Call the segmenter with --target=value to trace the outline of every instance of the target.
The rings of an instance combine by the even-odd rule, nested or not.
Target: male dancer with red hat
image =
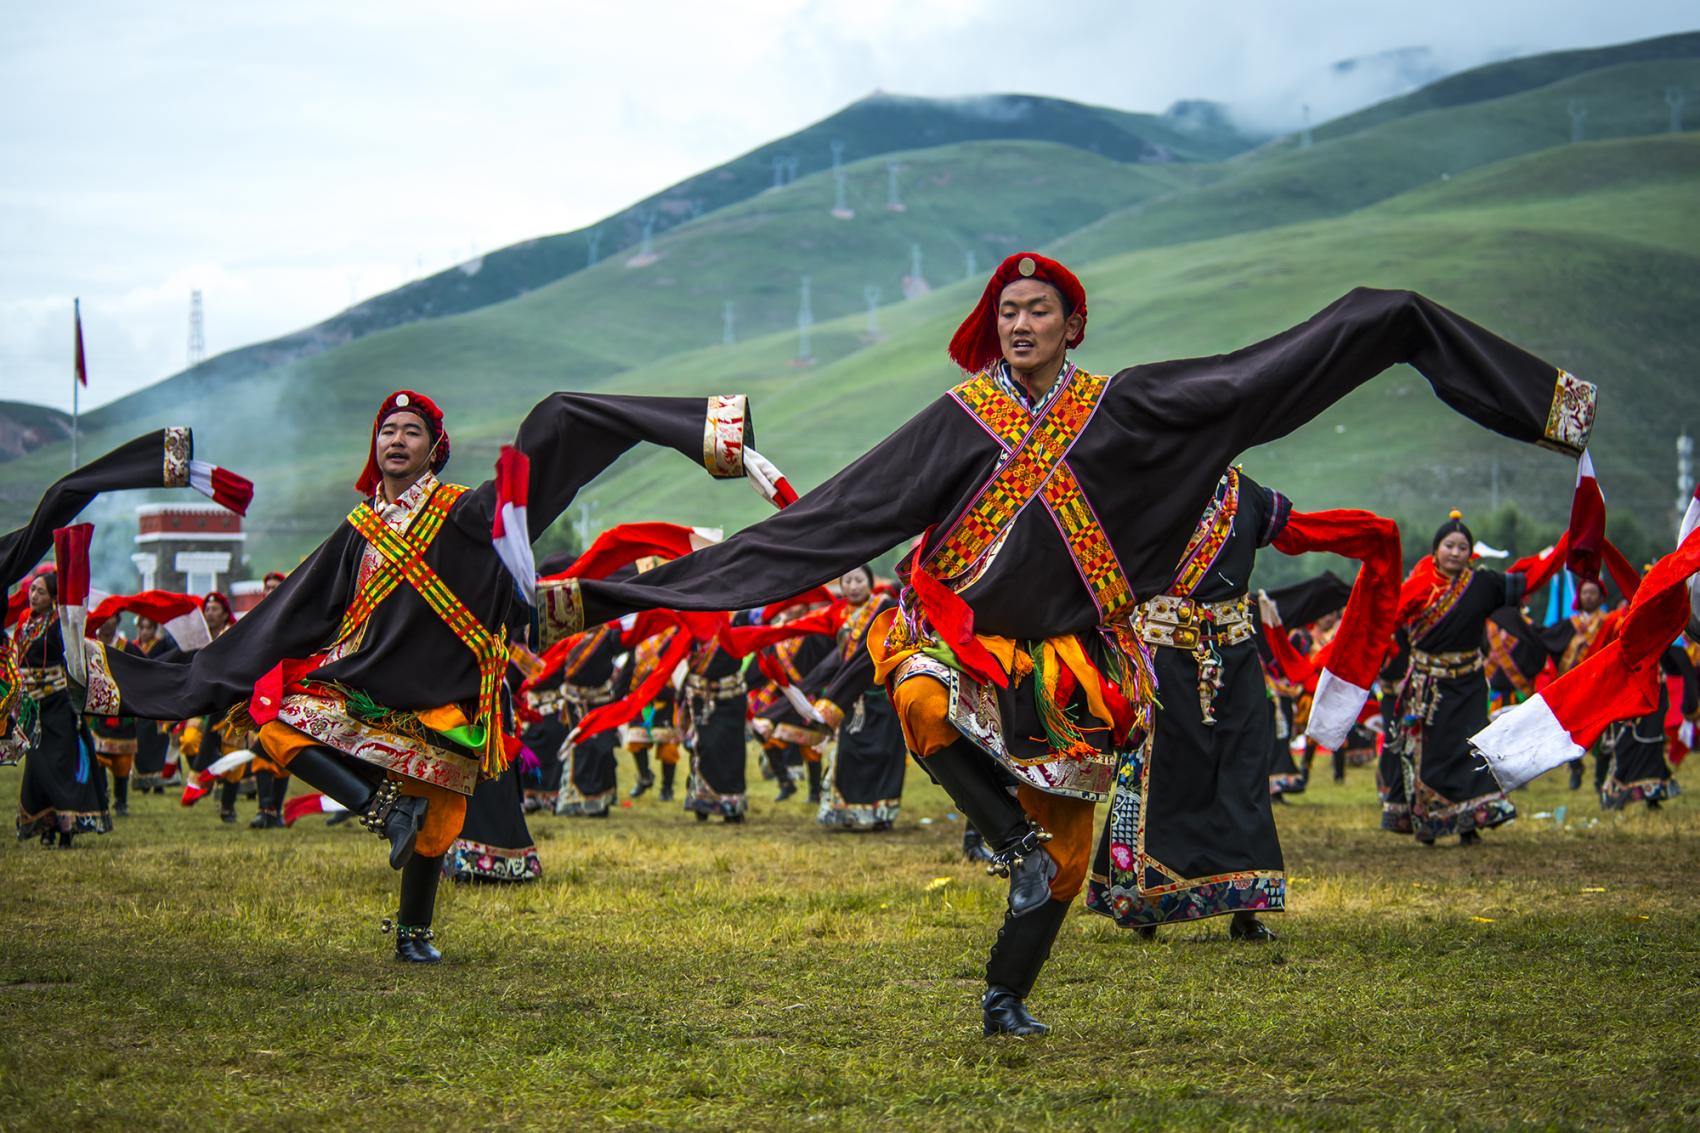
[[[245,618],[185,663],[166,664],[90,648],[88,704],[150,718],[187,718],[237,708],[238,726],[258,725],[265,752],[280,766],[362,817],[365,825],[389,843],[390,864],[402,872],[396,955],[405,961],[438,961],[431,926],[442,859],[460,829],[468,798],[481,778],[497,776],[507,763],[500,686],[509,658],[502,634],[516,587],[493,543],[495,517],[519,514],[505,476],[471,489],[438,480],[451,451],[443,413],[430,397],[402,390],[385,399],[374,420],[364,468],[355,488],[363,500],[331,536]],[[750,427],[744,398],[622,397],[557,392],[535,408],[520,427],[514,447],[530,460],[523,537],[532,541],[562,513],[581,487],[639,441],[672,447],[720,478],[744,476],[747,462],[772,471],[748,446]],[[545,628],[557,626],[562,611],[546,605],[538,611]]]
[[[1139,602],[1169,589],[1190,537],[1225,471],[1242,450],[1284,436],[1390,366],[1405,361],[1422,371],[1445,402],[1498,433],[1578,454],[1592,428],[1594,388],[1413,293],[1357,289],[1299,326],[1232,354],[1137,366],[1108,378],[1078,369],[1066,354],[1084,338],[1086,291],[1068,268],[1035,253],[1018,253],[1001,263],[951,343],[951,357],[970,375],[858,460],[785,511],[710,547],[627,582],[563,580],[548,587],[550,600],[596,624],[641,609],[719,610],[759,607],[830,579],[920,534],[922,540],[905,562],[903,600],[869,632],[877,678],[887,682],[910,750],[982,834],[1011,878],[1008,911],[988,965],[982,1008],[985,1033],[1033,1034],[1046,1030],[1023,1005],[1091,860],[1093,804],[1110,792],[1119,754],[1141,744],[1154,694],[1149,656],[1134,616]]]

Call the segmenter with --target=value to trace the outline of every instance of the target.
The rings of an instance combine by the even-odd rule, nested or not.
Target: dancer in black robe
[[[1623,721],[1609,727],[1598,748],[1610,760],[1598,792],[1603,810],[1621,810],[1635,802],[1645,802],[1650,810],[1660,810],[1663,800],[1674,798],[1681,790],[1666,759],[1667,736],[1664,724],[1671,707],[1669,683],[1662,680],[1657,710],[1637,719]],[[1700,707],[1700,677],[1682,644],[1672,644],[1660,660],[1662,674],[1681,678],[1682,692],[1680,707],[1683,716],[1693,718]]]
[[[689,656],[683,692],[687,746],[691,754],[691,772],[684,809],[695,813],[700,823],[717,814],[728,824],[744,823],[748,808],[745,736],[745,685],[741,659],[722,647],[717,640],[696,641]]]
[[[108,832],[113,825],[103,792],[103,772],[95,760],[94,743],[68,689],[63,638],[57,611],[55,572],[46,572],[31,580],[28,591],[28,612],[16,628],[13,641],[23,695],[32,699],[37,735],[25,758],[16,827],[19,840],[38,835],[43,845],[71,848],[76,834]]]
[[[562,768],[559,794],[554,813],[574,817],[608,817],[617,795],[616,734],[605,730],[587,738],[563,740],[558,761]],[[565,723],[575,729],[589,712],[614,700],[614,663],[623,651],[617,629],[600,625],[586,634],[568,654],[562,668],[562,695],[566,708]]]
[[[1512,820],[1517,811],[1468,740],[1488,725],[1484,645],[1486,624],[1497,609],[1520,604],[1525,594],[1543,584],[1564,558],[1560,547],[1523,569],[1504,573],[1469,566],[1475,539],[1455,511],[1434,533],[1431,555],[1420,561],[1407,579],[1401,597],[1398,643],[1407,665],[1391,718],[1387,745],[1398,769],[1387,800],[1406,807],[1411,831],[1420,843],[1431,845],[1440,837],[1456,833],[1464,846],[1480,842],[1480,831]]]
[[[1595,388],[1413,293],[1358,289],[1299,326],[1232,354],[1138,366],[1107,378],[1078,370],[1064,354],[1085,335],[1085,290],[1066,268],[1032,252],[1000,264],[954,342],[952,355],[973,376],[927,407],[864,456],[775,517],[627,583],[562,580],[551,599],[595,625],[641,609],[722,610],[760,607],[831,579],[926,531],[934,531],[918,561],[908,564],[902,615],[869,635],[911,749],[988,841],[1012,876],[1012,900],[981,1004],[986,1032],[1036,1033],[1044,1029],[1022,1005],[1087,871],[1093,839],[1092,803],[1109,791],[1119,747],[1132,742],[1151,691],[1129,618],[1140,600],[1163,592],[1221,475],[1244,449],[1285,436],[1393,364],[1408,362],[1460,413],[1507,436],[1579,454],[1592,427]],[[1038,729],[1029,669],[1015,659],[1039,647],[1076,658],[1092,692],[1128,689],[1084,747],[1055,751]],[[1064,710],[1093,711],[1084,690]],[[1019,802],[1005,790],[1011,777],[1021,784]]]
[[[891,598],[873,593],[874,577],[871,569],[863,565],[839,579],[844,601],[837,609],[837,664],[828,683],[815,695],[814,708],[836,731],[836,742],[822,777],[822,796],[816,821],[830,828],[861,832],[891,830],[900,810],[908,754],[901,727],[883,684],[875,680],[873,660],[867,649],[868,632],[877,616],[897,605]]]
[[[389,846],[390,865],[403,873],[396,943],[398,959],[415,962],[440,960],[431,926],[443,855],[461,828],[467,799],[480,779],[501,774],[507,759],[498,697],[508,649],[498,632],[507,620],[517,587],[491,540],[500,499],[517,499],[494,479],[469,490],[437,480],[450,452],[442,414],[429,397],[400,390],[379,406],[357,491],[363,501],[276,591],[223,636],[180,665],[89,649],[89,708],[157,718],[192,718],[244,705],[270,755],[297,777],[359,815]],[[627,398],[558,392],[533,409],[519,429],[514,448],[531,463],[524,540],[534,539],[561,514],[582,486],[640,441],[672,447],[720,478],[746,475],[750,427],[744,398]],[[554,641],[570,613],[543,592],[536,616]]]
[[[164,790],[163,779],[170,743],[170,725],[166,722],[127,717],[136,729],[136,749],[132,788],[139,793],[163,794]],[[136,656],[160,659],[174,659],[179,652],[157,623],[145,617],[138,617],[136,637],[124,646],[124,651]]]

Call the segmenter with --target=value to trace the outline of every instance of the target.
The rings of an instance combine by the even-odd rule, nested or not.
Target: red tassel
[[[60,605],[79,606],[85,605],[90,586],[88,553],[93,530],[93,524],[84,523],[56,529],[54,533],[55,557],[57,572],[57,599]]]
[[[982,683],[991,683],[1000,688],[1008,688],[1008,678],[1001,665],[975,637],[973,611],[960,597],[922,568],[927,540],[932,532],[930,528],[921,538],[912,557],[910,581],[928,621],[944,643],[949,646],[965,672]]]
[[[251,480],[216,465],[212,472],[212,500],[244,517],[253,497],[255,488]]]

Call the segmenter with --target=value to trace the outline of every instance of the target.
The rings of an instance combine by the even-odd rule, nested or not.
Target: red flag
[[[80,318],[80,299],[74,299],[74,365],[76,379],[80,385],[87,387],[87,376],[83,334]]]

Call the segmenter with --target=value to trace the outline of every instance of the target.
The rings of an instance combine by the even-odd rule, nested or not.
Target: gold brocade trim
[[[119,688],[111,674],[104,645],[97,641],[84,639],[88,683],[87,687],[86,712],[93,715],[116,715],[120,714],[121,698]]]
[[[1559,368],[1556,376],[1554,395],[1540,445],[1578,457],[1587,446],[1594,421],[1597,405],[1597,386]]]
[[[190,465],[193,448],[191,429],[179,425],[163,429],[163,486],[167,488],[178,488],[190,486]]]
[[[443,749],[421,739],[374,726],[349,716],[340,701],[332,697],[301,693],[285,695],[278,719],[322,744],[400,776],[471,796],[480,778],[480,759]]]
[[[543,580],[538,583],[536,591],[541,641],[538,647],[540,652],[566,638],[584,630],[583,600],[580,581],[575,578],[562,580]]]
[[[844,716],[844,711],[835,703],[824,698],[813,701],[814,710],[822,717],[823,724],[829,731],[837,729],[842,723]]]
[[[707,398],[704,432],[704,465],[714,478],[735,478],[744,476],[744,435],[747,412],[747,398],[743,395],[714,395]]]

